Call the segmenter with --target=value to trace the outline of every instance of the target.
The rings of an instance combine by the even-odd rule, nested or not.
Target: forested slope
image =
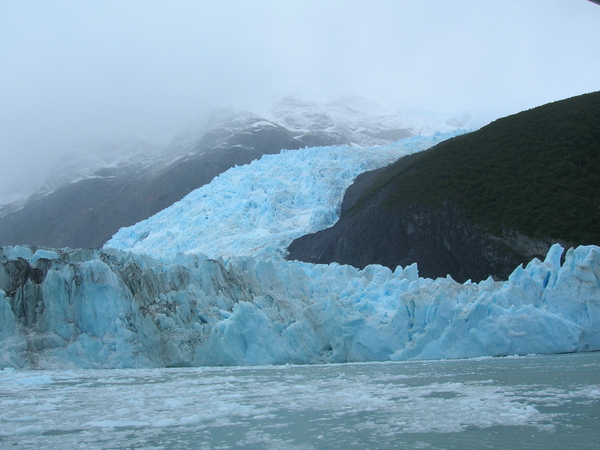
[[[559,241],[571,245],[600,244],[600,91],[545,105],[500,119],[475,132],[448,140],[424,152],[406,157],[375,174],[366,174],[357,180],[357,187],[350,189],[341,219],[333,228],[295,241],[289,248],[290,258],[322,263],[335,261],[361,266],[371,263],[380,263],[391,267],[417,262],[424,276],[443,276],[446,272],[459,279],[484,278],[488,275],[505,278],[514,265],[544,253],[552,242]]]

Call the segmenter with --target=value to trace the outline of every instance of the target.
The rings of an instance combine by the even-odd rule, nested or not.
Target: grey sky
[[[163,137],[172,135],[190,117],[204,110],[227,105],[251,109],[262,109],[275,97],[294,90],[329,97],[358,95],[403,108],[417,108],[448,112],[474,108],[511,113],[600,88],[600,7],[586,0],[402,0],[144,1],[54,1],[0,0],[0,190],[47,161],[49,156],[81,140],[90,138]]]

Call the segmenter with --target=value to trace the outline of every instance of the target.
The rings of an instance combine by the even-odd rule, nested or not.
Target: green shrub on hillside
[[[475,132],[448,140],[424,152],[401,159],[381,174],[377,183],[355,204],[355,209],[361,209],[367,201],[383,188],[389,186],[392,192],[383,205],[389,208],[397,208],[413,203],[422,203],[437,206],[448,199],[462,209],[475,222],[485,226],[493,232],[500,233],[503,228],[513,229],[531,237],[560,239],[581,244],[600,244],[600,91],[549,104],[498,120]]]

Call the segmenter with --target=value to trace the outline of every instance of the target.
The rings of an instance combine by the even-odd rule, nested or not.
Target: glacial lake
[[[35,371],[0,370],[0,448],[5,449],[424,449],[600,449],[600,352],[579,354],[434,361],[367,363],[329,365],[103,370]]]

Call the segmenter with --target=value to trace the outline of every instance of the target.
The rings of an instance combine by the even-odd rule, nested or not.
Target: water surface
[[[39,449],[112,449],[133,448],[156,449],[407,449],[529,449],[600,448],[600,353],[579,354],[436,361],[365,363],[332,365],[162,369],[41,371],[0,370],[0,448]]]

